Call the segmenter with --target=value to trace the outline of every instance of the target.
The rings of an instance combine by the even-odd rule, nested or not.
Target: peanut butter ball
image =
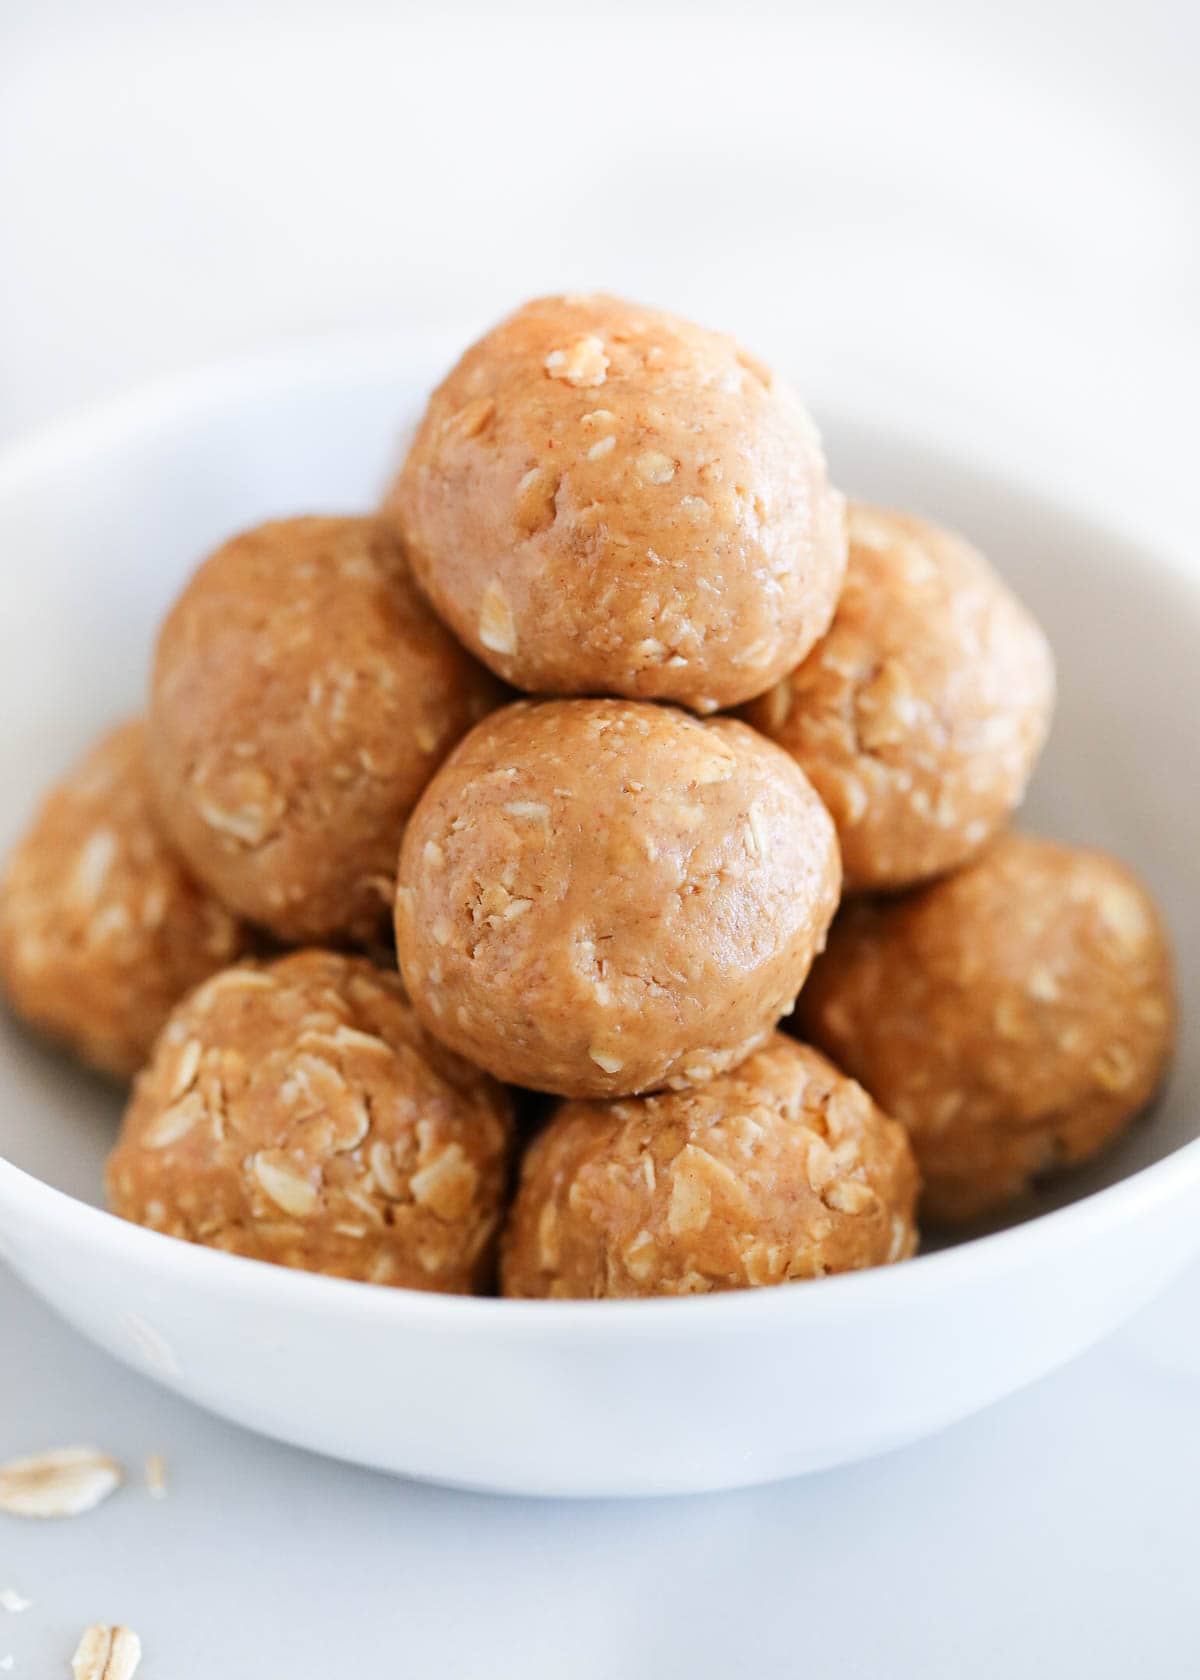
[[[411,817],[401,852],[396,909],[397,954],[415,1006],[431,1032],[497,1077],[528,1087],[570,1096],[605,1096],[704,1082],[748,1056],[790,1007],[837,907],[840,873],[833,824],[794,760],[738,721],[702,722],[676,709],[620,700],[520,702],[492,714],[465,738],[436,775]]]
[[[138,1080],[107,1175],[111,1206],[122,1217],[177,1237],[245,1256],[335,1276],[434,1291],[466,1294],[488,1282],[512,1135],[508,1093],[429,1039],[413,1015],[399,978],[359,958],[306,950],[264,966],[248,964],[226,969],[180,1004],[159,1040],[154,1059]]]
[[[702,1088],[620,1101],[564,1103],[529,1149],[502,1243],[502,1292],[509,1296],[578,1298],[691,1294],[768,1285],[879,1265],[908,1257],[916,1248],[917,1173],[906,1132],[818,1053],[775,1033],[763,1048]]]
[[[384,509],[405,536],[415,575],[437,610],[465,644],[504,679],[528,691],[551,694],[603,693],[675,701],[705,713],[763,692],[798,661],[829,626],[845,567],[844,503],[829,485],[818,433],[792,390],[727,337],[612,297],[547,297],[524,306],[471,347],[433,396]]]
[[[161,817],[194,871],[223,901],[285,942],[374,939],[391,906],[398,846],[407,814],[445,752],[499,696],[494,680],[454,642],[418,596],[394,534],[372,519],[308,517],[269,523],[232,539],[199,568],[162,627],[153,674],[149,722],[151,763]]]
[[[799,1001],[797,1026],[870,1091],[911,1133],[925,1185],[923,1215],[950,1224],[998,1210],[1054,1168],[1085,1161],[1119,1133],[1151,1098],[1163,1077],[1172,1044],[1174,1011],[1170,956],[1164,931],[1152,901],[1129,869],[1104,853],[1059,845],[1027,835],[1008,834],[961,872],[894,900],[855,903],[840,917]]]
[[[793,671],[743,711],[746,719],[792,753],[813,782],[837,824],[847,890],[892,889],[913,884],[957,867],[983,848],[1019,803],[1047,732],[1055,688],[1051,651],[1040,629],[979,552],[955,534],[917,517],[851,504],[848,517],[850,553],[844,589],[829,633]]]
[[[171,1009],[192,986],[235,959],[247,945],[246,929],[193,880],[161,832],[152,809],[142,722],[129,721],[105,735],[52,791],[10,856],[0,891],[0,977],[14,1012],[92,1066],[120,1079],[130,1078],[145,1062]]]

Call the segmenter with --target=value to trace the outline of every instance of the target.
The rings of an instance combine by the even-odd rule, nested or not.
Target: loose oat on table
[[[152,807],[143,723],[132,720],[104,735],[48,796],[9,859],[0,890],[0,981],[16,1013],[98,1069],[124,1080],[141,1068],[168,1013],[190,987],[236,958],[248,945],[246,928],[194,880],[163,833]]]
[[[162,1454],[156,1452],[147,1455],[143,1467],[146,1486],[151,1498],[158,1500],[166,1499],[168,1492],[168,1485],[166,1461]]]
[[[33,1602],[25,1597],[13,1587],[7,1586],[0,1590],[0,1609],[10,1614],[19,1614],[29,1609]]]
[[[131,1680],[140,1664],[142,1653],[141,1641],[137,1633],[127,1627],[96,1624],[85,1631],[72,1659],[73,1680]]]
[[[408,543],[415,575],[445,621],[493,670],[519,687],[541,693],[603,693],[672,700],[705,712],[760,694],[793,666],[829,625],[845,566],[844,507],[829,485],[818,433],[794,392],[729,338],[611,297],[545,297],[526,305],[469,349],[433,396],[383,511]]]
[[[89,1511],[110,1495],[123,1480],[123,1469],[113,1458],[94,1447],[78,1446],[54,1449],[41,1453],[12,1459],[0,1465],[0,1511],[20,1517],[53,1518],[74,1516]]]
[[[741,715],[792,753],[814,784],[837,824],[848,890],[893,889],[919,882],[962,864],[983,847],[1019,803],[1047,731],[1054,692],[1053,656],[1038,626],[978,551],[958,536],[925,520],[852,503],[849,510],[850,553],[846,579],[831,631],[803,661]]]
[[[737,1068],[694,1090],[604,1102],[565,1102],[529,1148],[502,1244],[502,1290],[507,1296],[575,1298],[689,1294],[770,1285],[892,1262],[909,1256],[917,1246],[914,1213],[918,1177],[904,1129],[883,1115],[863,1090],[815,1051],[777,1034]]]
[[[497,683],[447,633],[415,590],[398,539],[376,520],[346,518],[300,518],[263,525],[229,541],[201,566],[169,613],[158,642],[149,708],[151,764],[163,821],[195,871],[225,902],[287,942],[346,938],[373,940],[387,921],[405,816],[448,748],[500,697]]]
[[[924,1179],[923,1216],[943,1224],[966,1220],[1001,1207],[1050,1170],[1086,1160],[1119,1134],[1161,1084],[1173,1041],[1175,1013],[1170,953],[1162,922],[1146,890],[1128,867],[1102,852],[1073,848],[1023,834],[1007,834],[963,871],[896,899],[856,902],[842,912],[799,1000],[795,1022],[801,1035],[818,1044],[910,1130]]]
[[[184,1239],[262,1260],[377,1283],[465,1294],[488,1282],[513,1134],[509,1094],[424,1033],[398,976],[357,958],[308,950],[265,964],[234,967],[208,981],[176,1010],[136,1088],[106,1174],[111,1205],[123,1217]]]
[[[531,1088],[568,1095],[606,1095],[707,1081],[746,1057],[791,1007],[836,908],[840,877],[833,823],[789,756],[739,722],[699,720],[677,709],[619,700],[563,700],[516,704],[492,714],[468,736],[434,778],[410,820],[401,855],[396,912],[398,956],[415,1006],[430,1032],[498,1077]]]

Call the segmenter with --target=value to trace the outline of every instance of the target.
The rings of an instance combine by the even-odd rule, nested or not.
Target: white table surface
[[[603,283],[735,328],[823,395],[921,426],[1186,556],[1193,551],[1200,276],[1200,131],[1193,92],[1200,28],[1189,0],[991,6],[936,0],[800,6],[438,8],[250,0],[239,7],[50,0],[0,13],[0,442],[145,378],[299,332],[425,319],[485,321],[531,290]],[[85,1439],[129,1463],[136,1478],[103,1508],[71,1523],[0,1521],[0,1581],[34,1601],[22,1615],[0,1612],[0,1654],[32,1680],[64,1675],[79,1630],[93,1619],[125,1619],[144,1636],[146,1680],[351,1680],[382,1674],[703,1680],[736,1672],[897,1680],[1190,1677],[1200,1674],[1200,1268],[1106,1344],[1064,1372],[936,1439],[879,1461],[766,1490],[672,1503],[543,1505],[442,1492],[351,1470],[252,1438],[164,1394],[84,1344],[0,1271],[0,1455]],[[170,1496],[151,1502],[135,1475],[148,1451],[167,1457]]]

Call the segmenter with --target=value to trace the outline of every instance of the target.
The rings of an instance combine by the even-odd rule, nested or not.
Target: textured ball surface
[[[434,779],[411,817],[401,854],[396,909],[397,950],[413,1002],[431,1032],[500,1079],[567,1096],[603,1096],[704,1081],[747,1056],[791,1006],[837,906],[840,872],[832,821],[789,756],[739,722],[699,720],[675,709],[615,699],[521,702],[490,715],[461,743]]]
[[[814,1051],[777,1034],[740,1066],[699,1089],[617,1101],[564,1103],[526,1155],[520,1186],[503,1238],[502,1289],[509,1296],[597,1297],[691,1294],[759,1286],[873,1266],[905,1258],[915,1250],[917,1173],[904,1129],[883,1115],[863,1090]]]
[[[794,754],[835,818],[848,890],[892,889],[920,882],[962,864],[982,849],[1020,802],[1049,725],[1054,693],[1053,659],[1044,634],[979,552],[955,535],[919,518],[852,504],[849,513],[850,555],[844,587],[831,630],[796,669],[744,710],[744,718]]]
[[[729,706],[763,691],[795,664],[829,626],[845,566],[844,501],[829,486],[818,434],[795,394],[730,338],[610,297],[548,297],[526,305],[471,347],[433,396],[384,510],[402,531],[417,578],[437,610],[464,643],[506,680],[533,693],[602,693],[671,700],[704,712]]]
[[[286,942],[373,938],[386,919],[394,888],[396,856],[407,813],[447,750],[499,696],[494,680],[454,642],[415,591],[397,539],[373,519],[311,517],[269,523],[234,538],[200,566],[161,628],[154,668],[149,718],[151,762],[161,818],[197,875],[227,903]]]
[[[130,1078],[147,1060],[158,1033],[172,1008],[192,986],[235,959],[247,946],[247,930],[195,881],[162,833],[152,807],[142,722],[133,720],[107,733],[49,794],[9,858],[0,891],[0,978],[14,1012],[93,1066],[120,1079]]]
[[[427,1037],[411,1010],[399,978],[357,958],[307,950],[266,965],[234,966],[208,981],[180,1005],[160,1038],[154,1059],[139,1079],[107,1172],[111,1206],[121,1216],[172,1235],[241,1255],[335,1276],[461,1294],[487,1284],[505,1184],[513,1123],[508,1094]]]
[[[898,899],[855,903],[839,919],[798,1003],[797,1026],[910,1129],[925,1184],[923,1211],[932,1220],[956,1223],[1000,1208],[1052,1169],[1087,1160],[1119,1133],[1154,1094],[1164,1075],[1173,1039],[1174,1005],[1170,955],[1159,913],[1130,869],[1102,852],[1071,848],[1027,835],[1009,833],[963,871]]]

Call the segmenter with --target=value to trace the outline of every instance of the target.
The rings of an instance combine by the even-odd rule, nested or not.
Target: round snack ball
[[[454,642],[416,593],[397,538],[374,519],[306,517],[266,524],[234,538],[200,566],[162,626],[153,675],[149,721],[151,762],[162,819],[195,872],[230,906],[287,942],[374,938],[391,903],[398,846],[407,814],[444,753],[500,695],[493,679]]]
[[[747,699],[775,682],[828,629],[845,568],[844,502],[829,486],[818,433],[794,392],[729,338],[611,297],[549,297],[527,304],[473,345],[434,394],[384,509],[404,533],[416,577],[443,618],[478,656],[509,682],[534,693],[599,693],[672,700],[706,713]]]
[[[232,967],[205,983],[178,1008],[160,1038],[152,1064],[139,1077],[107,1175],[111,1206],[120,1216],[171,1235],[241,1255],[340,1277],[453,1293],[469,1293],[487,1282],[506,1179],[511,1132],[510,1098],[490,1080],[427,1038],[411,1010],[399,978],[360,958],[304,950],[269,964]]]
[[[564,1103],[529,1149],[502,1242],[502,1292],[509,1296],[578,1298],[691,1294],[767,1285],[875,1266],[904,1258],[915,1252],[917,1172],[905,1130],[879,1110],[864,1091],[814,1051],[776,1033],[739,1068],[698,1089],[620,1101]]]
[[[1156,909],[1132,873],[1109,855],[1009,833],[960,873],[895,900],[856,903],[839,919],[799,1001],[796,1023],[910,1129],[925,1185],[922,1214],[942,1223],[962,1222],[1001,1207],[1053,1168],[1084,1161],[1115,1136],[1152,1096],[1164,1074],[1172,1042],[1174,1010],[1169,948]]]
[[[151,805],[143,723],[131,720],[103,737],[50,794],[10,856],[0,890],[0,980],[15,1013],[100,1070],[125,1080],[143,1066],[171,1009],[190,988],[237,957],[247,946],[246,929],[191,878],[161,833]]]
[[[568,1096],[609,1096],[704,1081],[747,1056],[791,1006],[837,906],[840,875],[833,823],[789,756],[737,721],[702,722],[678,710],[621,700],[519,702],[487,717],[451,754],[413,813],[402,848],[396,909],[397,951],[414,1003],[429,1029],[453,1048],[508,1082]]]
[[[913,516],[851,504],[848,517],[850,553],[844,589],[829,634],[792,673],[745,709],[743,716],[795,756],[830,810],[837,826],[848,890],[894,890],[958,867],[981,849],[1019,804],[1048,729],[1054,693],[1053,654],[1039,627],[978,551],[954,534]]]

